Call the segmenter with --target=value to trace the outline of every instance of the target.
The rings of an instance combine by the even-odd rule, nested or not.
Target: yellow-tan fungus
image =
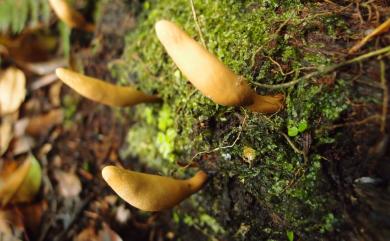
[[[102,171],[102,175],[104,179],[108,184],[120,197],[133,206],[145,211],[162,211],[173,207],[194,193],[201,189],[207,179],[207,174],[202,171],[198,171],[193,177],[186,180],[179,180],[167,177],[136,172],[127,170],[113,166],[107,166]]]
[[[89,32],[93,32],[95,28],[95,25],[91,23],[88,23],[85,19],[80,13],[70,6],[67,0],[49,0],[49,2],[51,6],[58,18],[71,28],[74,28],[83,30]]]
[[[157,35],[162,44],[170,56],[178,67],[188,79],[201,93],[214,101],[215,103],[227,106],[243,106],[255,112],[271,113],[279,110],[283,107],[283,103],[284,96],[280,94],[273,96],[262,96],[257,94],[248,84],[245,78],[234,73],[219,60],[200,44],[190,37],[174,23],[166,20],[161,20],[156,23],[155,27]]]
[[[97,102],[111,106],[121,107],[132,106],[140,103],[144,103],[159,102],[160,98],[156,96],[148,95],[129,86],[120,86],[114,85],[98,79],[86,76],[64,68],[56,68],[56,75],[67,85],[81,95],[87,98]]]

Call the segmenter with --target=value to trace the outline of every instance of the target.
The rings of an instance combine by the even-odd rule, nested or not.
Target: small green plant
[[[38,25],[38,23],[43,22],[48,24],[50,19],[50,8],[48,4],[47,0],[2,0],[0,3],[0,32],[6,33],[11,33],[15,34],[19,33],[27,26],[33,27]]]

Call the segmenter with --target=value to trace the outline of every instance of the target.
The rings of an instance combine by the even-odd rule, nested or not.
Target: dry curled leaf
[[[39,29],[35,29],[30,31],[25,31],[16,37],[15,38],[11,38],[7,36],[0,36],[0,43],[3,47],[3,53],[9,58],[23,67],[25,64],[25,62],[40,62],[47,61],[54,53],[58,46],[58,38],[51,34],[46,33],[44,30]]]
[[[24,231],[23,223],[21,219],[20,215],[15,215],[15,211],[11,210],[0,210],[0,240],[3,241],[21,241],[23,236],[22,234]]]
[[[19,108],[21,104],[24,100],[26,95],[26,77],[22,71],[14,67],[10,67],[4,71],[0,71],[0,116],[1,116],[15,112]]]
[[[56,170],[54,174],[56,179],[58,182],[58,191],[61,196],[67,198],[77,197],[81,191],[82,190],[82,186],[80,181],[78,177],[73,173],[68,173],[60,170]]]
[[[98,233],[99,241],[122,241],[122,238],[115,232],[105,223],[103,223],[103,227]]]
[[[63,113],[62,109],[54,109],[49,112],[45,114],[31,118],[26,128],[26,133],[32,136],[39,136],[39,135],[44,133],[55,125],[60,124],[62,123],[63,117]]]
[[[27,153],[35,146],[35,141],[32,137],[28,136],[20,136],[22,137],[15,138],[13,142],[12,148],[12,152],[14,156]]]
[[[41,168],[38,162],[33,155],[29,155],[25,161],[20,166],[15,168],[15,164],[11,163],[0,172],[0,205],[4,206],[10,203],[15,204],[13,203],[31,202],[39,190],[41,183],[41,176],[42,178]]]
[[[7,118],[3,118],[2,121],[2,123],[0,125],[0,156],[3,155],[8,148],[9,145],[13,137],[13,133],[12,128],[13,125],[11,121],[10,122]]]
[[[92,227],[88,227],[83,230],[76,236],[74,237],[73,241],[85,241],[98,240],[96,232],[94,228]]]

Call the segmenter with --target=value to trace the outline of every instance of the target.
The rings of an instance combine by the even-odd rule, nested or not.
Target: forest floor
[[[352,46],[390,17],[390,7],[387,1],[294,1],[196,1],[178,0],[163,1],[105,0],[87,6],[96,10],[96,30],[92,34],[73,29],[70,36],[70,66],[92,76],[114,83],[136,86],[147,93],[158,94],[164,103],[122,109],[108,107],[83,98],[57,81],[38,88],[28,83],[28,94],[20,110],[21,117],[30,119],[37,118],[40,126],[26,133],[35,141],[29,148],[42,166],[42,188],[32,203],[10,206],[4,214],[0,213],[0,232],[2,217],[17,212],[22,218],[18,221],[19,233],[14,231],[15,240],[151,240],[386,240],[390,235],[390,166],[388,106],[388,90],[390,33],[377,36],[355,53],[348,53]],[[252,113],[243,108],[216,105],[193,88],[168,57],[155,35],[153,25],[159,19],[173,20],[197,40],[205,43],[206,47],[235,72],[245,77],[257,92],[263,94],[284,93],[286,107],[272,115]],[[202,190],[171,210],[153,213],[140,211],[121,200],[101,178],[101,168],[111,164],[139,171],[184,178],[201,168],[209,174],[209,181]],[[17,137],[1,160],[21,159]],[[46,125],[43,116],[52,116]],[[13,63],[5,61],[2,65]]]

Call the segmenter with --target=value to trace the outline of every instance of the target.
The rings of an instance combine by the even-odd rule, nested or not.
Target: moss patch
[[[290,240],[294,237],[301,240],[321,239],[336,230],[339,218],[329,188],[322,175],[321,166],[322,158],[315,146],[324,142],[331,142],[328,132],[316,130],[335,121],[348,106],[346,100],[349,94],[349,82],[330,76],[326,76],[276,91],[257,88],[258,93],[268,94],[283,92],[286,96],[286,108],[277,114],[269,116],[251,113],[239,108],[232,108],[216,105],[198,92],[189,84],[166,54],[154,33],[154,23],[161,19],[169,19],[179,24],[195,39],[199,39],[188,0],[144,1],[144,11],[135,30],[126,36],[126,51],[121,60],[111,64],[112,74],[124,84],[130,83],[149,93],[157,93],[165,100],[163,105],[140,105],[130,114],[137,122],[129,130],[127,147],[124,154],[138,157],[140,161],[165,174],[173,174],[181,177],[190,171],[180,169],[176,162],[193,160],[213,176],[204,190],[174,210],[174,219],[179,224],[194,227],[211,240],[227,237],[237,240]],[[319,50],[334,42],[336,32],[344,26],[341,20],[333,16],[306,17],[316,8],[305,1],[195,1],[195,8],[198,14],[199,22],[208,49],[234,71],[246,77],[255,87],[255,83],[284,83],[329,63],[333,60]],[[255,154],[248,159],[248,150]],[[307,153],[307,158],[303,157],[302,153]]]

